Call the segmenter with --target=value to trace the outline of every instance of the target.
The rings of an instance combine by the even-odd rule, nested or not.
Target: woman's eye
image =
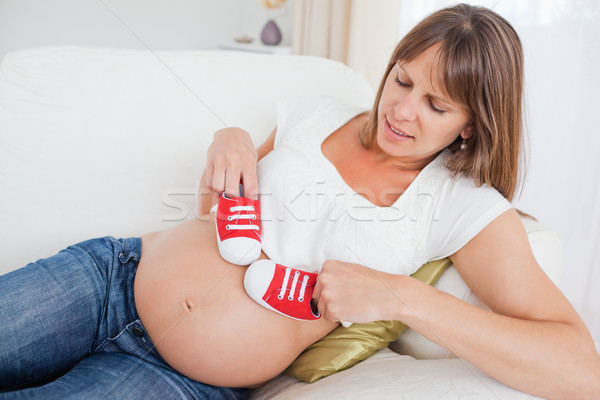
[[[401,80],[397,77],[396,76],[395,80],[398,85],[405,88],[409,88],[410,86],[410,84],[400,81]]]
[[[432,110],[433,111],[441,115],[445,114],[447,110],[443,110],[436,107],[435,106],[431,100],[429,99],[428,101],[429,105]],[[404,82],[399,79],[399,77],[395,77],[395,82],[401,87],[406,88],[410,88],[412,84],[406,83]]]
[[[429,102],[430,107],[433,111],[442,115],[447,111],[439,109],[438,108],[434,106],[433,102],[430,99]]]

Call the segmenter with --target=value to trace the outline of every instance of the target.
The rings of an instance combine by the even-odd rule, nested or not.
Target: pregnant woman
[[[170,230],[128,239],[101,238],[79,243],[56,255],[0,277],[0,391],[0,398],[243,398],[247,387],[261,384],[284,370],[304,348],[330,332],[342,321],[399,320],[510,386],[547,398],[598,398],[600,391],[600,364],[590,335],[578,314],[535,262],[521,221],[509,202],[517,185],[517,165],[521,136],[522,50],[517,34],[505,20],[488,9],[461,5],[436,12],[416,26],[396,47],[371,110],[328,99],[283,102],[279,108],[278,127],[257,151],[243,129],[227,129],[216,133],[204,179],[209,190],[236,195],[242,177],[250,197],[260,191],[262,212],[272,221],[263,221],[265,254],[279,262],[316,264],[321,269],[314,295],[322,317],[314,321],[298,321],[263,308],[246,295],[243,284],[246,268],[224,262],[218,251],[214,219],[189,221]],[[493,312],[476,308],[407,276],[426,261],[449,256],[464,279]],[[291,191],[308,183],[327,182],[320,204],[330,205],[325,214],[306,219],[305,224],[321,224],[313,241],[296,241],[286,227],[293,226],[286,213],[303,203],[290,202]],[[405,218],[398,218],[398,212],[409,212]],[[212,205],[204,200],[203,212]]]

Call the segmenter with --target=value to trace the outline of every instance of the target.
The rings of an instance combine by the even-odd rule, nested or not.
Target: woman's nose
[[[416,105],[414,102],[414,100],[410,94],[407,94],[406,96],[399,100],[394,107],[394,114],[395,118],[399,121],[403,120],[407,121],[411,121],[415,120],[416,116]]]

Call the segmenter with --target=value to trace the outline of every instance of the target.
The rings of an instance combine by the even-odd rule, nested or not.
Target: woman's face
[[[467,140],[471,136],[472,130],[469,113],[464,108],[445,96],[437,78],[438,70],[434,62],[435,56],[440,44],[429,48],[410,62],[402,64],[398,63],[394,66],[387,77],[378,108],[378,125],[376,141],[379,148],[388,156],[408,164],[414,168],[421,169],[434,158],[442,150],[453,142],[460,135]]]

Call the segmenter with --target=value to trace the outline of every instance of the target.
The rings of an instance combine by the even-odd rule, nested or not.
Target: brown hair
[[[447,166],[453,174],[464,173],[472,177],[478,185],[487,184],[494,187],[510,201],[514,196],[520,176],[518,167],[523,138],[522,105],[523,79],[523,58],[521,42],[515,30],[505,19],[489,9],[461,4],[434,12],[418,24],[400,41],[393,53],[379,87],[374,105],[368,120],[361,133],[361,141],[365,147],[370,148],[375,138],[378,122],[378,108],[386,78],[397,62],[408,63],[431,46],[440,43],[437,59],[440,67],[440,81],[449,98],[466,108],[470,115],[474,130],[466,148],[462,151],[460,137],[448,147],[451,153]]]

